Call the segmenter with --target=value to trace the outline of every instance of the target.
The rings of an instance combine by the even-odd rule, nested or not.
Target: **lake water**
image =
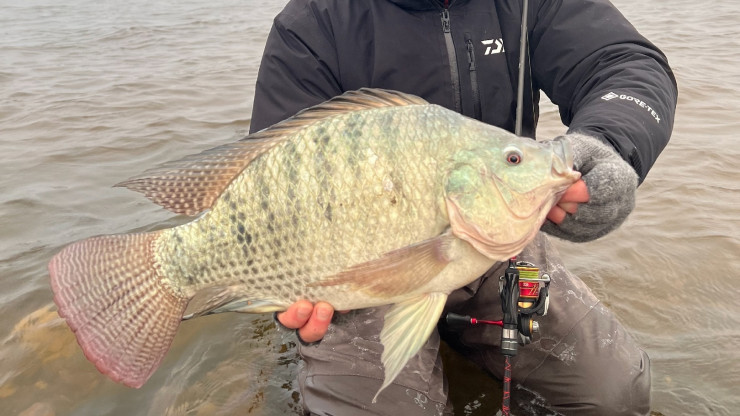
[[[297,365],[291,334],[276,331],[268,316],[229,314],[184,322],[163,365],[143,388],[136,390],[117,385],[99,374],[82,353],[52,304],[46,265],[51,256],[68,242],[99,234],[145,230],[161,224],[183,222],[137,194],[111,186],[150,167],[242,137],[248,129],[254,82],[267,31],[285,0],[146,1],[38,0],[16,1],[0,0],[0,313],[0,412],[4,415],[145,415],[290,414],[300,407],[292,381]],[[679,82],[680,98],[673,139],[638,192],[638,206],[623,228],[601,240],[583,245],[558,243],[567,263],[623,321],[652,357],[653,409],[668,415],[740,414],[740,290],[737,282],[740,272],[740,145],[736,134],[740,129],[740,5],[733,0],[615,0],[615,4],[668,56]],[[553,106],[545,104],[539,135],[549,138],[563,131]],[[472,402],[464,414],[482,414]],[[499,392],[480,392],[481,400]]]

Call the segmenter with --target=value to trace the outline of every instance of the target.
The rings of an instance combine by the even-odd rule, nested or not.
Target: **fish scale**
[[[238,285],[245,280],[257,283],[248,288],[252,297],[281,299],[286,305],[303,298],[332,301],[331,288],[320,292],[305,285],[355,264],[363,263],[383,253],[438,234],[447,223],[438,209],[442,195],[442,184],[435,176],[437,160],[427,156],[427,167],[408,161],[408,153],[432,155],[439,152],[435,147],[445,142],[431,140],[433,132],[422,130],[404,136],[403,126],[408,124],[408,118],[397,112],[390,117],[367,115],[364,123],[355,116],[348,121],[338,116],[328,123],[308,129],[253,163],[231,183],[214,207],[195,222],[168,230],[159,239],[160,262],[175,286],[196,291],[204,286],[216,284],[226,286]],[[275,277],[276,270],[306,279],[290,291]],[[392,135],[407,139],[392,142],[392,146],[373,146],[377,135]],[[351,135],[355,146],[347,146],[346,141],[329,139],[346,130],[355,131]],[[250,235],[249,242],[236,230],[240,227]],[[252,260],[257,272],[241,266]],[[200,276],[194,285],[184,276]],[[322,268],[305,268],[306,264],[322,265]],[[376,221],[359,222],[360,218],[371,218]],[[390,113],[389,108],[374,111]],[[253,254],[245,258],[245,250]],[[347,127],[349,121],[354,130]]]
[[[324,301],[341,310],[390,304],[380,336],[385,379],[379,393],[393,380],[434,330],[449,293],[476,279],[495,263],[517,254],[535,236],[546,215],[565,189],[577,180],[566,143],[539,144],[408,95],[392,91],[365,89],[343,94],[247,138],[162,165],[120,184],[143,194],[174,213],[199,216],[189,223],[156,232],[95,237],[68,245],[48,263],[58,311],[68,322],[87,357],[106,375],[129,386],[140,387],[156,369],[169,348],[180,321],[207,314],[232,311],[258,313],[284,310],[297,300]]]

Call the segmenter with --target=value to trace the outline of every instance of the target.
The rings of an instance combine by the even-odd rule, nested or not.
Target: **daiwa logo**
[[[503,41],[502,37],[497,39],[484,40],[480,42],[487,47],[486,48],[484,55],[488,55],[497,54],[505,52],[504,47]]]
[[[630,101],[649,112],[654,119],[655,119],[657,123],[660,123],[660,117],[648,104],[641,100],[632,96],[624,94],[617,94],[613,92],[609,92],[609,93],[601,97],[602,100],[609,101],[617,98],[621,100]]]

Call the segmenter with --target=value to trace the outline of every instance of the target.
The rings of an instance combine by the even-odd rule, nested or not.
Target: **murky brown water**
[[[0,315],[0,413],[30,415],[286,414],[294,411],[297,398],[291,386],[296,364],[290,335],[275,331],[268,317],[228,314],[185,322],[161,368],[143,388],[135,391],[106,380],[87,362],[52,305],[46,266],[50,256],[66,243],[97,234],[143,230],[163,221],[182,222],[135,193],[110,186],[159,163],[240,138],[248,128],[254,82],[266,32],[285,0],[146,1],[40,0],[0,1]],[[740,269],[740,146],[736,137],[740,122],[735,110],[740,102],[740,6],[733,0],[618,0],[614,3],[647,35],[668,54],[680,83],[680,100],[674,138],[640,190],[637,210],[621,229],[600,241],[583,245],[559,244],[568,263],[619,316],[649,352],[653,365],[653,408],[668,415],[701,414],[731,415],[740,413],[740,311],[737,279]],[[553,108],[547,105],[540,136],[551,137],[562,131]],[[471,402],[464,414],[476,414],[477,403]],[[498,392],[482,392],[477,398],[494,397]]]

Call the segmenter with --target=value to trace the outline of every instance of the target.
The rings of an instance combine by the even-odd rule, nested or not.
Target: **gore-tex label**
[[[635,97],[629,95],[623,94],[617,94],[613,92],[609,92],[609,93],[601,97],[602,100],[609,101],[615,99],[630,101],[649,112],[658,124],[661,119],[659,115],[654,111],[652,107],[645,102]]]

